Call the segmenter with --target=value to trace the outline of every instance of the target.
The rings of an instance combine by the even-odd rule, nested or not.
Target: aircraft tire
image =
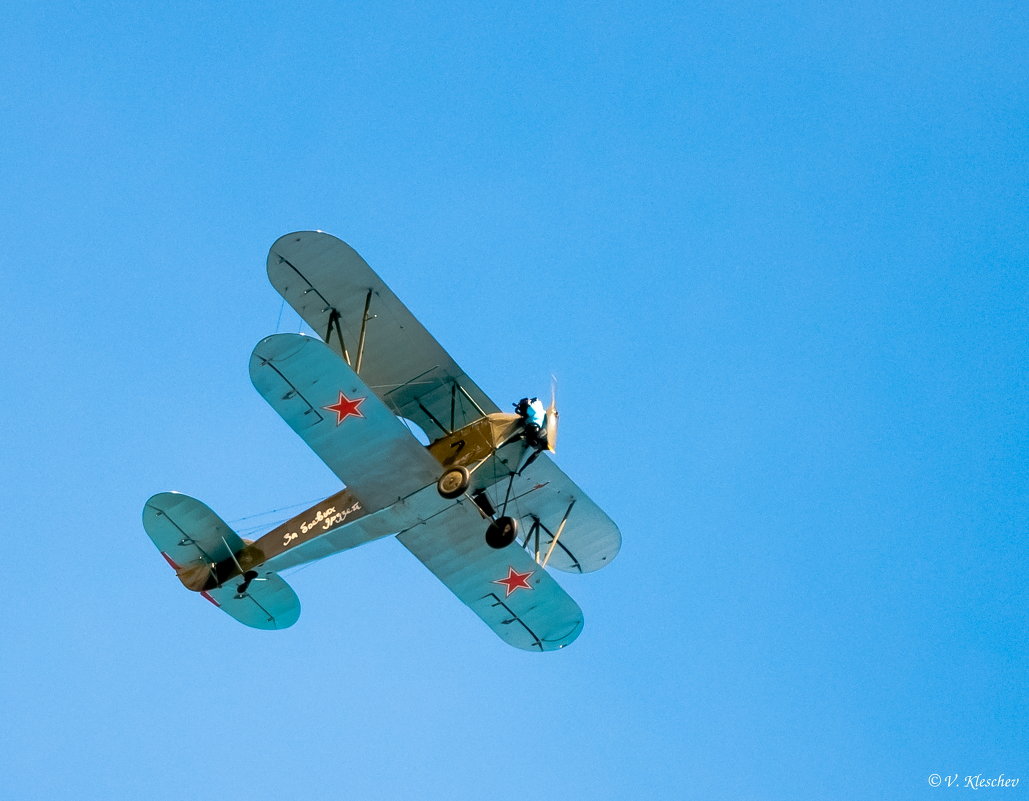
[[[518,521],[514,518],[504,516],[491,523],[486,532],[485,537],[486,543],[492,548],[497,549],[501,549],[510,545],[515,541],[518,531]]]
[[[460,466],[454,466],[446,470],[437,482],[437,488],[440,495],[445,498],[450,499],[454,499],[459,497],[465,493],[470,485],[471,475],[467,468]]]

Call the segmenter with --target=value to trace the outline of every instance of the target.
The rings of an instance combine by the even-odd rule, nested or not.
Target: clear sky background
[[[800,799],[938,798],[930,773],[1022,777],[1005,799],[1029,793],[1027,570],[1029,13],[1024,3],[427,3],[29,3],[6,7],[0,35],[0,224],[3,280],[2,635],[0,650],[0,796],[6,799]],[[264,277],[267,249],[281,233],[317,227],[349,241],[500,406],[560,381],[563,428],[558,462],[619,523],[625,543],[612,566],[589,576],[556,576],[586,612],[582,637],[564,652],[536,656],[506,647],[398,544],[387,539],[286,575],[305,607],[297,626],[283,632],[250,631],[181,588],[140,526],[148,496],[172,488],[201,498],[245,534],[339,488],[331,474],[250,387],[247,358],[260,337],[298,325]]]

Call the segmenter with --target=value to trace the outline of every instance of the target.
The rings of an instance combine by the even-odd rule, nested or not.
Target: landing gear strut
[[[517,519],[506,516],[502,516],[490,524],[486,531],[485,538],[487,544],[494,549],[501,549],[510,545],[515,541],[518,530],[518,523]]]

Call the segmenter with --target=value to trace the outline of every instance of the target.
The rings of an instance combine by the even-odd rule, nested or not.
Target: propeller
[[[556,403],[556,378],[552,374],[551,395],[550,403],[545,411],[544,424],[544,431],[546,447],[542,447],[543,438],[538,434],[530,440],[532,449],[524,463],[515,475],[519,475],[535,461],[544,449],[552,453],[556,452],[556,445],[558,429],[558,421],[559,415]],[[537,402],[537,399],[532,399]]]
[[[557,382],[556,377],[552,375],[551,392],[551,398],[550,403],[546,411],[546,416],[545,420],[546,432],[547,450],[553,453],[556,451],[556,446],[558,430],[558,421],[559,415],[556,404],[556,388]]]

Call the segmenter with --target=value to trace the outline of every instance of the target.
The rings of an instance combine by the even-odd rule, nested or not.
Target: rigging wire
[[[297,574],[319,563],[324,560],[316,559],[303,565],[300,565],[293,568],[287,568],[279,573],[283,578],[295,576]]]
[[[250,535],[267,530],[270,531],[288,520],[290,518],[281,518],[265,524],[262,524],[238,530],[236,533],[240,535]]]
[[[285,305],[286,304],[285,297],[283,297],[280,307],[278,318],[276,323],[275,332],[280,334],[281,328],[281,323]]]
[[[260,512],[228,521],[233,526],[240,523],[273,514],[303,507],[308,507],[323,499],[322,496],[314,499]],[[283,519],[279,522],[284,522],[288,517]]]

